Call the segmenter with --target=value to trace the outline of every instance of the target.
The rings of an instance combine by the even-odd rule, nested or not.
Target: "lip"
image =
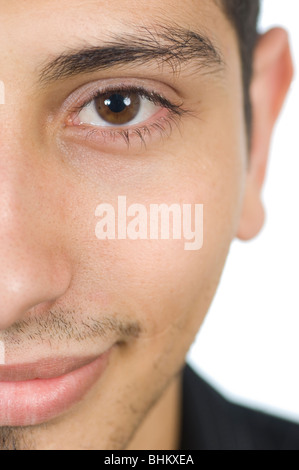
[[[112,348],[97,357],[73,358],[58,358],[43,360],[29,364],[22,364],[7,366],[0,366],[0,426],[27,426],[40,424],[55,418],[79,402],[105,371]]]

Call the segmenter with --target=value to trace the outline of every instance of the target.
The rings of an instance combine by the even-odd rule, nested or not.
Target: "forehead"
[[[71,15],[75,12],[96,14],[100,15],[104,12],[107,12],[107,16],[110,16],[110,20],[118,19],[111,14],[120,15],[133,12],[135,16],[145,19],[144,12],[150,13],[154,11],[170,15],[180,18],[183,11],[187,14],[207,11],[211,8],[220,7],[220,0],[184,0],[184,3],[180,0],[164,0],[163,2],[155,0],[139,0],[138,1],[130,0],[72,0],[72,3],[67,0],[9,0],[0,0],[1,14],[6,14],[10,15],[27,13],[36,17],[45,13],[50,14],[51,12],[55,15],[61,12],[67,12]]]
[[[203,28],[216,38],[218,29],[225,24],[225,17],[215,2],[211,0],[168,0],[141,0],[137,1],[127,0],[67,0],[8,0],[0,0],[1,27],[0,34],[1,42],[11,43],[19,41],[19,46],[27,47],[30,42],[32,49],[58,45],[60,48],[83,40],[98,40],[111,32],[118,32],[130,30],[141,25],[155,28],[156,24],[179,24],[192,29]],[[37,37],[41,42],[33,44]]]

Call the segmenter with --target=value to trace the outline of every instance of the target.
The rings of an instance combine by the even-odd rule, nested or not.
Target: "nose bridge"
[[[53,301],[62,295],[69,285],[69,269],[60,245],[59,236],[53,231],[52,226],[57,226],[52,219],[55,213],[54,207],[50,207],[50,199],[47,195],[47,181],[45,169],[39,163],[38,157],[26,153],[24,139],[17,138],[13,139],[9,138],[5,141],[1,130],[0,137],[3,143],[0,147],[0,254],[1,265],[0,286],[0,330],[7,328],[20,319],[31,308],[45,302]]]

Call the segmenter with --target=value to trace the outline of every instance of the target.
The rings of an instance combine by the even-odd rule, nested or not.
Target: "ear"
[[[258,234],[264,224],[264,210],[261,198],[261,193],[266,171],[267,160],[273,128],[282,106],[293,76],[293,67],[287,32],[280,28],[275,28],[260,37],[255,51],[253,69],[253,76],[250,93],[252,106],[252,135],[245,191],[243,207],[237,235],[241,240],[249,240]]]

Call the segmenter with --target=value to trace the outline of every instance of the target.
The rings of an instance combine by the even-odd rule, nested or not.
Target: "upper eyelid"
[[[108,93],[117,91],[122,92],[128,91],[131,93],[136,93],[143,97],[147,98],[152,101],[155,96],[158,97],[158,94],[152,93],[154,92],[149,92],[146,90],[142,88],[132,87],[128,86],[124,87],[119,87],[115,86],[114,88],[106,89],[108,90],[97,91],[84,103],[78,106],[78,109],[82,109],[87,106],[94,100],[100,96]],[[162,95],[161,97],[161,101],[163,99]]]
[[[177,111],[181,108],[183,113],[183,104],[185,100],[181,94],[181,90],[174,88],[172,84],[166,83],[156,78],[152,79],[148,78],[129,76],[120,76],[122,77],[101,78],[86,82],[74,89],[70,91],[66,95],[62,97],[62,104],[58,102],[59,97],[56,102],[51,100],[52,111],[49,120],[52,123],[56,115],[60,116],[59,121],[63,120],[66,125],[72,121],[69,119],[70,113],[74,113],[92,101],[97,94],[104,93],[117,89],[131,89],[135,88],[139,90],[144,89],[147,94],[151,93],[151,98],[155,95],[159,96],[159,100],[161,105]]]
[[[99,96],[112,92],[118,91],[123,92],[127,91],[131,93],[135,93],[152,101],[158,101],[167,105],[172,105],[171,101],[166,98],[160,93],[154,91],[150,91],[145,88],[132,85],[119,86],[115,86],[110,88],[110,87],[101,91],[95,91],[86,104],[90,103]],[[178,105],[173,104],[174,107]]]

